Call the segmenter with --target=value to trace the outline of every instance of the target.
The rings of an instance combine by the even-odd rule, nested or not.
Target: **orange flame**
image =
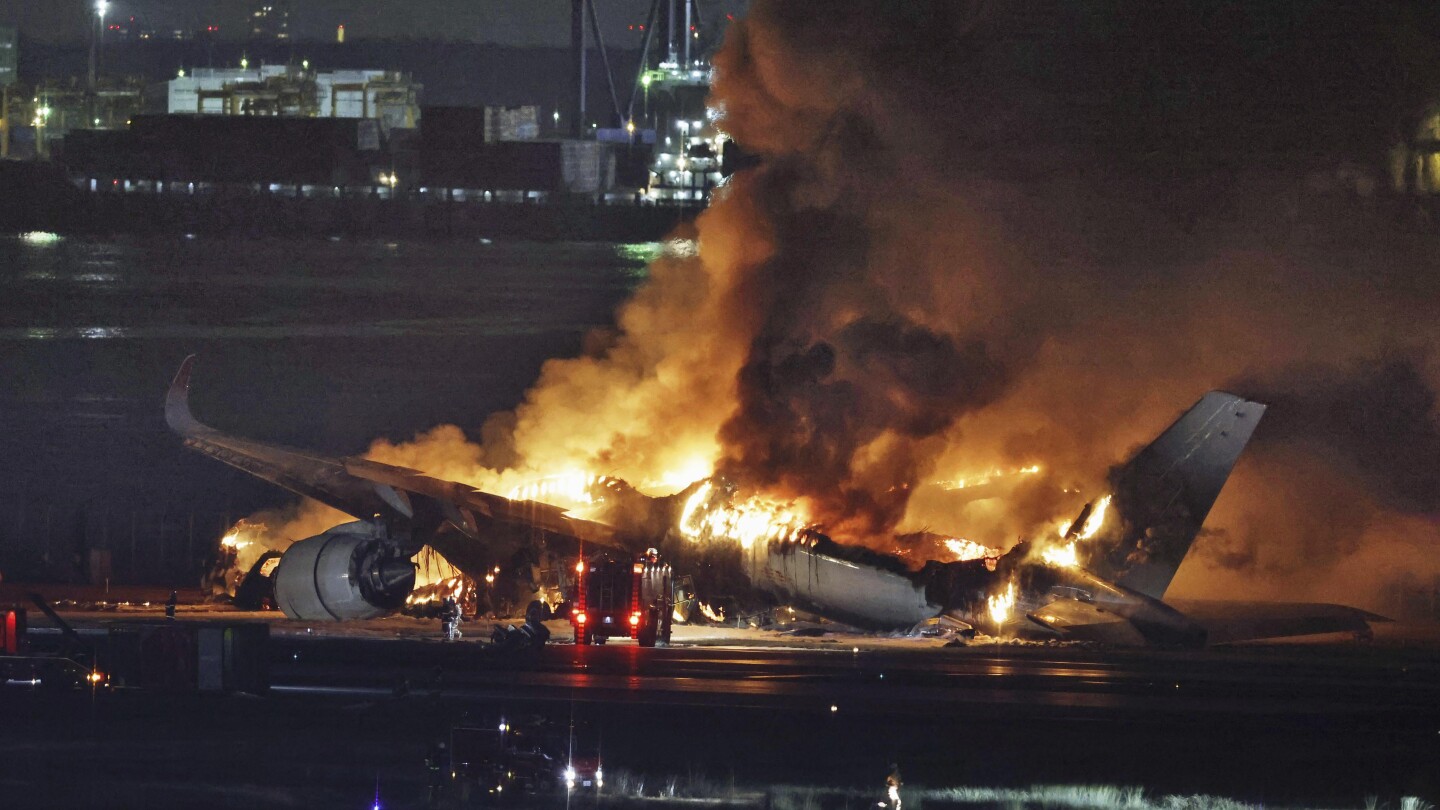
[[[1017,591],[1015,583],[1012,579],[1001,593],[989,596],[987,600],[988,611],[991,619],[997,626],[1003,625],[1009,617],[1016,603]]]

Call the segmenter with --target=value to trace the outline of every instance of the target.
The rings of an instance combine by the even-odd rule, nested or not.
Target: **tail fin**
[[[1098,538],[1088,564],[1092,572],[1132,590],[1159,599],[1164,594],[1267,406],[1214,390],[1208,393],[1155,440],[1111,474],[1112,508],[1119,519],[1110,522],[1115,528]]]

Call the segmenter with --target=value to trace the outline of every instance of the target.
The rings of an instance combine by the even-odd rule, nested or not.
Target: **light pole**
[[[96,87],[100,45],[103,39],[104,25],[104,18],[110,5],[109,0],[96,0],[94,7],[96,18],[95,26],[92,30],[88,78],[88,89],[94,94]]]
[[[88,77],[88,88],[90,100],[90,107],[88,119],[93,121],[98,117],[94,114],[98,108],[98,102],[96,98],[97,84],[97,75],[100,55],[99,50],[103,39],[104,25],[104,18],[110,5],[109,0],[96,0],[94,7],[96,18],[95,26],[92,30]]]
[[[33,122],[36,132],[36,154],[38,158],[42,159],[46,158],[45,139],[45,130],[48,123],[48,118],[51,113],[51,108],[47,105],[37,107]]]

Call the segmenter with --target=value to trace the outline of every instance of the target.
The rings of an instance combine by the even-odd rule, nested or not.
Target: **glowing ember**
[[[755,497],[738,504],[731,503],[726,499],[716,498],[716,491],[711,483],[706,482],[688,499],[682,512],[679,527],[682,534],[688,539],[696,542],[720,539],[731,540],[748,549],[758,541],[779,541],[792,542],[799,539],[808,522],[797,513],[795,504],[782,504]]]
[[[1004,625],[1015,605],[1017,594],[1016,585],[1012,579],[1007,585],[1005,590],[999,594],[989,596],[987,600],[988,609],[991,620],[998,626]]]

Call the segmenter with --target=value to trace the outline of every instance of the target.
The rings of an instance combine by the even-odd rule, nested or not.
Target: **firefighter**
[[[455,641],[461,638],[462,634],[459,628],[462,621],[459,605],[453,597],[446,597],[442,604],[440,614],[443,635],[447,641]]]
[[[900,773],[898,768],[898,764],[892,763],[890,766],[890,772],[886,779],[887,796],[889,800],[889,806],[890,810],[900,810],[902,803],[899,794],[899,788],[903,784]]]
[[[446,741],[437,741],[431,747],[426,757],[426,764],[429,775],[429,801],[432,805],[439,800],[443,791],[446,779],[446,772],[450,767],[450,758]]]

